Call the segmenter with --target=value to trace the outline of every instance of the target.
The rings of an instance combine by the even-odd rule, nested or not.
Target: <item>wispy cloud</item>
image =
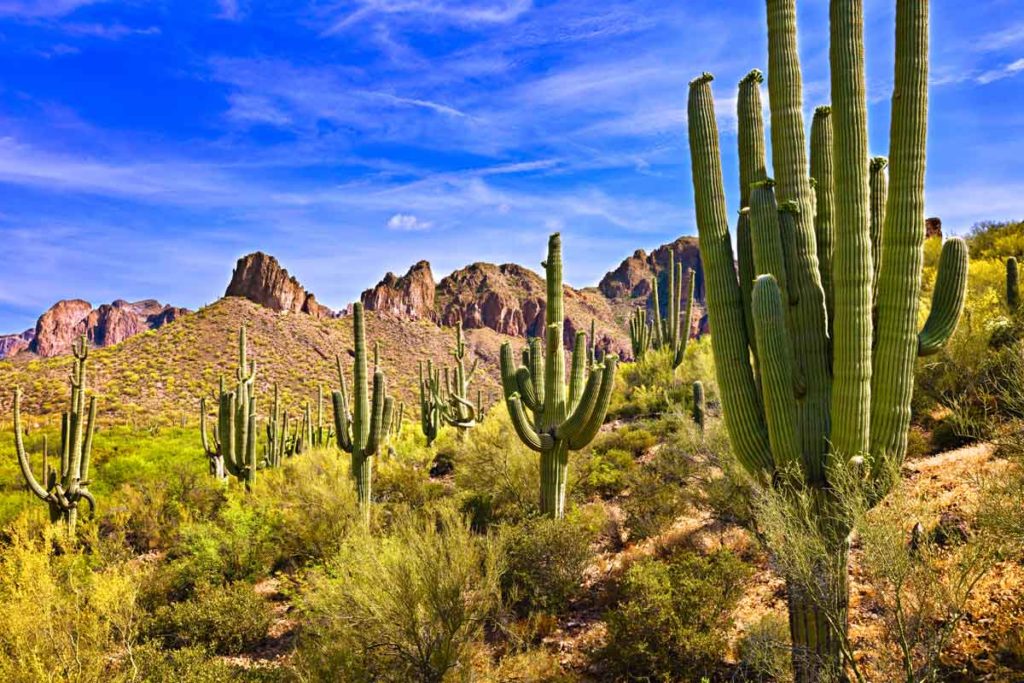
[[[0,16],[31,19],[42,18],[52,18],[65,16],[84,6],[96,4],[105,0],[0,0]]]
[[[421,220],[416,216],[412,214],[397,213],[391,216],[388,220],[386,225],[390,230],[407,231],[415,231],[428,230],[433,227],[433,222]]]
[[[153,36],[161,34],[161,30],[158,26],[132,27],[116,22],[111,24],[91,23],[66,23],[61,25],[62,32],[75,36],[83,36],[111,40],[117,40],[130,36]]]
[[[531,0],[356,0],[357,8],[338,19],[325,31],[326,35],[338,33],[374,17],[384,15],[447,23],[459,25],[502,24],[516,20],[533,6]]]
[[[241,18],[242,12],[240,7],[239,0],[218,0],[219,10],[218,18],[229,20],[237,20]]]
[[[994,82],[1000,80],[1014,76],[1024,72],[1024,58],[1020,58],[1000,68],[985,71],[974,78],[979,84],[986,85]]]

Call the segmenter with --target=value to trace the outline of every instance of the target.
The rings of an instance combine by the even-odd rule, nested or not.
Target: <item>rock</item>
[[[671,243],[659,247],[649,255],[642,248],[627,258],[614,270],[606,274],[599,283],[598,288],[607,298],[620,299],[650,297],[650,278],[657,273],[662,288],[666,288],[666,276],[661,276],[668,268],[670,254],[674,252],[676,261],[683,264],[684,271],[692,271],[696,272],[694,291],[694,299],[703,305],[705,301],[703,266],[700,258],[699,243],[697,237],[683,236]],[[658,293],[664,295],[663,289]]]
[[[237,262],[225,295],[242,297],[273,310],[308,314],[316,318],[332,317],[330,309],[318,303],[312,293],[306,291],[295,277],[290,276],[274,257],[262,252],[255,252],[242,257]]]
[[[936,217],[931,217],[926,219],[926,232],[925,236],[927,238],[937,237],[941,240],[943,236],[942,227],[942,222],[940,218]]]
[[[932,532],[932,541],[942,548],[961,544],[967,542],[970,536],[970,529],[967,521],[961,513],[951,510],[947,510],[942,512],[938,523]]]
[[[461,320],[465,329],[489,328],[503,334],[518,337],[540,336],[544,326],[544,280],[534,272],[514,264],[495,265],[486,263],[475,263],[442,279],[437,288],[437,294],[441,300],[440,323],[450,326]]]
[[[366,310],[373,311],[400,319],[411,320],[432,320],[436,319],[435,304],[436,286],[429,263],[423,260],[412,266],[404,276],[398,277],[389,271],[375,287],[362,292],[361,300]]]
[[[30,349],[41,357],[50,357],[69,353],[74,340],[86,332],[87,320],[92,311],[92,306],[89,302],[80,299],[60,300],[38,318],[34,338]]]
[[[30,329],[18,334],[0,335],[0,359],[11,357],[29,348],[32,341],[35,335],[35,329]]]
[[[90,303],[83,300],[60,300],[39,318],[29,349],[42,357],[50,357],[70,353],[72,343],[84,333],[93,347],[104,347],[119,343],[136,334],[160,327],[190,312],[186,309],[166,306],[153,299],[134,302],[119,300],[93,308]]]

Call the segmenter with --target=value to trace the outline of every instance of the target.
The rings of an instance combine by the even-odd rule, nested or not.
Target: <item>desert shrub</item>
[[[292,680],[287,668],[256,667],[248,668],[233,665],[201,646],[192,646],[168,650],[161,648],[157,641],[148,641],[133,652],[132,663],[133,671],[130,680],[148,683],[166,683],[172,681],[181,681],[189,683],[273,683]]]
[[[105,681],[117,676],[120,658],[129,657],[138,643],[139,627],[143,614],[138,599],[143,569],[132,563],[111,563],[104,566],[93,565],[99,558],[87,556],[66,542],[58,526],[33,530],[23,517],[9,527],[0,554],[0,658],[0,680],[15,682],[59,679],[80,682]]]
[[[602,451],[592,450],[577,459],[577,491],[580,496],[594,495],[609,497],[616,495],[628,485],[631,475],[637,467],[631,452],[617,448]]]
[[[216,654],[237,654],[250,648],[265,637],[271,622],[271,612],[268,603],[254,591],[252,585],[242,582],[221,586],[200,586],[193,597],[188,600],[161,606],[154,613],[147,627],[147,634],[158,638],[168,647],[208,646]]]
[[[536,682],[553,683],[573,683],[582,680],[580,676],[566,669],[562,666],[556,653],[543,648],[538,647],[507,655],[498,661],[475,672],[474,680],[484,683],[532,683]]]
[[[591,545],[596,537],[597,525],[593,518],[579,511],[575,511],[562,520],[541,517],[503,526],[499,535],[500,544],[506,563],[502,581],[502,588],[510,606],[523,616],[536,611],[558,614],[563,611],[582,589],[583,573],[592,557]]]
[[[762,682],[780,682],[792,680],[792,670],[789,626],[786,618],[775,613],[762,616],[759,620],[750,625],[738,644],[739,661],[743,672],[744,680]]]
[[[623,679],[660,681],[681,680],[699,680],[701,676],[710,676],[718,665],[727,644],[727,634],[732,622],[732,614],[751,570],[729,551],[720,551],[706,557],[691,551],[681,551],[664,560],[650,558],[639,561],[626,571],[619,586],[620,600],[618,605],[606,614],[608,630],[607,642],[600,654],[600,659],[611,674]]]
[[[296,664],[301,674],[315,680],[439,682],[468,675],[470,654],[479,643],[485,623],[499,607],[501,564],[497,544],[490,538],[476,536],[455,512],[442,511],[425,519],[408,518],[397,524],[393,534],[386,537],[350,536],[335,558],[324,569],[312,573],[298,596],[298,605],[305,627],[298,641]]]
[[[452,447],[455,459],[455,481],[463,510],[472,517],[476,528],[483,529],[495,522],[520,520],[536,512],[538,505],[539,475],[538,456],[522,443],[513,430],[505,405],[501,403],[496,405],[488,414],[485,420],[462,440],[453,440]]]
[[[331,450],[313,450],[287,461],[282,468],[261,472],[255,483],[253,493],[246,502],[252,508],[257,520],[264,520],[268,543],[273,551],[273,566],[290,567],[319,562],[335,554],[352,528],[362,523],[356,493],[349,477],[348,459]],[[267,562],[258,556],[253,562]],[[250,577],[261,572],[258,567]]]

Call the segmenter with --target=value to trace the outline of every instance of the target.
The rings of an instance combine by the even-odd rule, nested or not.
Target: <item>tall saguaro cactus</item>
[[[832,107],[817,110],[813,127],[810,170],[804,132],[801,75],[797,46],[795,0],[767,0],[773,186],[748,170],[766,167],[759,108],[742,106],[761,79],[745,79],[740,87],[739,116],[741,195],[750,201],[749,218],[740,218],[738,267],[733,263],[710,74],[690,82],[688,122],[697,221],[707,280],[707,305],[725,422],[740,462],[765,486],[791,486],[810,495],[819,514],[818,528],[830,546],[830,557],[817,559],[827,603],[793,582],[788,585],[791,632],[797,681],[817,681],[842,669],[848,589],[845,567],[849,530],[836,520],[832,482],[858,480],[870,505],[875,503],[893,487],[893,474],[905,458],[915,357],[936,352],[952,335],[962,311],[966,289],[967,249],[963,240],[953,239],[944,244],[930,314],[922,330],[917,329],[924,233],[924,185],[928,70],[928,0],[897,0],[895,78],[892,111],[888,193],[883,206],[883,164],[869,160],[863,46],[863,0],[830,0]],[[749,220],[751,249],[745,248],[744,223]],[[838,577],[829,578],[828,566],[841,566]]]
[[[42,484],[34,475],[25,449],[21,423],[21,390],[16,388],[14,399],[14,425],[16,450],[20,469],[30,492],[48,505],[51,523],[63,522],[69,531],[75,531],[79,502],[86,501],[91,513],[95,512],[95,499],[88,489],[91,450],[96,419],[96,396],[90,396],[86,408],[86,364],[89,350],[87,340],[84,335],[72,347],[74,361],[70,377],[71,393],[69,409],[62,414],[61,429],[60,466],[56,469],[49,469],[44,445]]]
[[[594,438],[605,418],[614,382],[617,356],[606,353],[602,363],[587,371],[586,333],[576,334],[567,387],[565,356],[563,345],[564,318],[561,244],[560,235],[556,233],[549,238],[547,259],[544,263],[547,295],[545,339],[543,347],[538,339],[531,339],[523,355],[524,366],[516,368],[511,343],[503,344],[500,356],[503,391],[513,425],[518,436],[528,447],[540,454],[541,485],[540,505],[541,513],[557,519],[564,515],[569,451],[583,448]]]
[[[229,474],[245,484],[247,490],[254,480],[258,464],[256,457],[257,424],[255,391],[256,363],[248,360],[246,328],[242,325],[238,334],[238,362],[235,389],[226,392],[223,377],[221,378],[218,402],[218,420],[213,432],[212,440],[208,437],[206,399],[202,398],[200,404],[200,429],[203,447],[210,462],[211,474],[223,479]]]
[[[690,334],[690,325],[692,310],[695,273],[691,270],[684,276],[683,264],[675,260],[674,250],[670,255],[667,286],[668,301],[665,318],[661,316],[657,277],[652,277],[652,303],[654,315],[654,332],[652,343],[655,349],[668,348],[672,357],[672,367],[677,368],[683,361]],[[684,298],[686,303],[685,310],[685,318],[680,318]]]
[[[340,390],[333,392],[332,397],[334,411],[336,444],[339,449],[351,455],[351,468],[360,505],[368,523],[370,517],[373,459],[387,439],[394,407],[393,399],[387,396],[385,375],[379,367],[375,368],[372,381],[372,394],[368,385],[366,347],[362,303],[356,302],[353,308],[353,323],[355,354],[353,377],[353,393],[350,401],[347,392],[345,374],[339,357],[337,363],[340,385]]]
[[[630,337],[634,360],[641,361],[651,346],[652,340],[652,326],[647,320],[646,310],[638,306],[630,320]]]

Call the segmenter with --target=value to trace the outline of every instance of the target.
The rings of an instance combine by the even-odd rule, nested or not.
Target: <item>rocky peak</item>
[[[35,329],[30,329],[18,334],[0,335],[0,359],[11,357],[29,348],[30,345],[35,335]]]
[[[27,348],[42,357],[50,357],[69,353],[73,342],[84,334],[93,346],[104,347],[119,343],[138,333],[158,328],[188,313],[187,309],[169,306],[152,299],[135,302],[117,300],[110,304],[104,304],[94,309],[89,302],[80,299],[60,300],[41,315],[31,336]]]
[[[316,318],[331,317],[331,310],[318,303],[314,295],[304,289],[297,279],[289,274],[274,257],[262,252],[255,252],[242,257],[237,262],[225,295],[242,297],[273,310],[308,314]]]
[[[941,240],[943,236],[942,227],[942,220],[938,217],[931,217],[926,219],[926,232],[925,234],[926,238],[938,237]]]
[[[421,260],[410,268],[406,274],[400,277],[390,272],[374,287],[363,292],[361,296],[361,300],[366,310],[374,311],[400,319],[415,320],[423,319],[432,320],[436,319],[435,306],[436,285],[429,262]]]
[[[662,288],[666,287],[666,277],[661,274],[667,271],[671,253],[675,255],[676,262],[683,264],[684,271],[694,271],[696,275],[694,297],[700,303],[704,302],[704,285],[703,268],[700,258],[698,237],[685,236],[657,248],[649,255],[642,248],[626,259],[614,270],[606,274],[597,287],[605,296],[612,299],[624,299],[648,297],[651,291],[650,280],[653,275],[657,275]]]

